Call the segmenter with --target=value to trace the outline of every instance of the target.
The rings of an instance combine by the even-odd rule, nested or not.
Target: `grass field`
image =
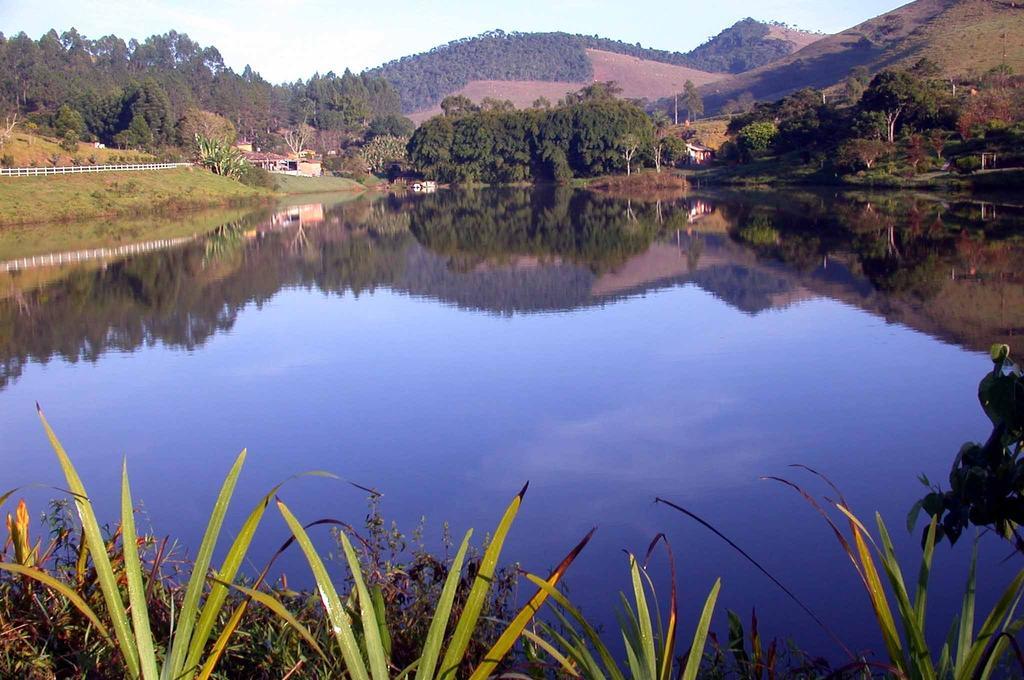
[[[274,175],[276,191],[287,194],[301,194],[343,192],[359,192],[366,190],[364,186],[353,180],[346,178],[330,176],[316,177],[306,177],[286,175]]]
[[[112,248],[127,244],[205,234],[219,226],[240,219],[251,212],[251,208],[238,208],[198,210],[172,219],[149,216],[141,217],[93,218],[75,222],[8,225],[0,229],[0,262],[38,255],[101,248]]]
[[[186,168],[162,171],[96,173],[56,176],[0,178],[0,224],[22,224],[47,221],[70,221],[105,216],[179,211],[238,204],[272,196],[271,192],[245,186],[233,180],[198,169]]]
[[[43,137],[19,131],[14,133],[9,141],[0,150],[0,156],[10,156],[14,167],[52,167],[53,159],[57,160],[56,165],[67,166],[73,165],[72,158],[77,156],[84,164],[90,164],[90,158],[95,160],[97,164],[106,164],[118,162],[153,162],[155,157],[144,152],[132,151],[123,151],[116,149],[96,149],[91,144],[79,143],[77,152],[69,152],[61,148],[56,141]]]

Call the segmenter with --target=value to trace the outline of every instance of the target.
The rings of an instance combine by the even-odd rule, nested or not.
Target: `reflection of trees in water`
[[[1010,342],[1024,330],[1024,281],[1021,276],[1024,254],[1019,238],[1024,224],[1024,210],[1002,206],[995,217],[981,221],[981,208],[975,203],[931,200],[911,195],[890,193],[879,195],[858,195],[823,202],[818,196],[785,195],[786,204],[775,204],[771,199],[748,194],[724,205],[734,237],[756,252],[762,261],[781,263],[804,274],[803,283],[820,294],[834,296],[896,321],[976,349],[986,348],[992,341]],[[776,242],[750,237],[763,222],[761,215],[769,215],[780,236]],[[862,276],[870,286],[859,291],[850,276]]]
[[[537,198],[525,190],[501,196],[473,194],[464,200],[439,204],[430,196],[406,202],[395,199],[352,203],[329,209],[322,222],[310,227],[300,222],[283,228],[267,216],[223,225],[198,242],[177,249],[150,253],[111,263],[68,267],[56,281],[31,291],[13,285],[13,293],[0,299],[0,386],[18,375],[29,360],[93,361],[110,349],[126,351],[158,343],[193,350],[219,331],[230,330],[240,310],[251,302],[261,305],[284,287],[315,288],[327,293],[360,295],[384,285],[413,295],[439,297],[461,306],[507,314],[538,309],[568,309],[585,303],[594,277],[589,271],[602,269],[646,248],[656,232],[646,224],[628,220],[621,205],[603,198],[594,205],[564,193]],[[553,264],[534,268],[503,267],[500,262],[517,255],[530,255]],[[409,228],[414,227],[428,244],[434,239],[449,251],[439,255],[419,247]],[[462,266],[451,266],[459,257],[465,260]]]
[[[418,241],[429,249],[449,256],[453,267],[460,271],[469,271],[487,261],[506,261],[513,256],[530,256],[565,261],[586,266],[596,273],[613,270],[633,256],[646,250],[660,230],[658,217],[665,212],[659,204],[637,204],[564,188],[551,188],[540,190],[518,189],[503,190],[499,195],[492,191],[443,192],[427,196],[413,204],[411,211],[411,228]]]
[[[1004,223],[993,225],[981,223],[971,217],[969,207],[897,194],[883,194],[879,197],[857,197],[820,204],[812,199],[783,209],[775,205],[764,205],[752,200],[723,205],[737,238],[765,257],[780,261],[800,271],[811,272],[836,253],[851,254],[860,270],[878,290],[896,294],[907,294],[925,300],[935,295],[954,266],[975,271],[982,259],[996,276],[1006,273],[1004,254],[1002,262],[994,254],[1007,252],[1007,244],[983,245],[977,241],[994,230],[1007,231],[1009,226],[1018,233],[1024,214],[1007,214]],[[968,254],[976,263],[960,262]]]
[[[786,195],[776,205],[745,194],[718,201],[719,220],[734,238],[702,234],[687,222],[687,203],[640,203],[564,189],[511,189],[499,191],[440,192],[432,195],[353,202],[330,208],[313,223],[286,226],[265,214],[223,226],[191,245],[104,264],[97,262],[66,268],[52,281],[42,274],[11,273],[6,287],[0,286],[0,386],[19,375],[26,362],[54,358],[94,361],[109,349],[127,351],[153,344],[192,349],[233,326],[240,310],[250,303],[263,304],[284,287],[298,287],[357,296],[380,287],[497,314],[569,309],[606,302],[592,294],[596,280],[646,251],[659,235],[675,244],[683,261],[674,278],[650,278],[637,284],[649,288],[691,281],[750,314],[776,305],[801,285],[970,345],[1024,326],[1021,272],[1024,265],[1024,247],[1005,240],[1022,218],[1002,210],[1000,219],[979,224],[974,205],[950,205],[888,197],[857,197],[844,201]],[[926,309],[926,316],[914,316],[906,310]],[[637,288],[609,295],[635,294]]]

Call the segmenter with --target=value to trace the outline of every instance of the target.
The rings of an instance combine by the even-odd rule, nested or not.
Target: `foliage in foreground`
[[[678,662],[674,652],[677,634],[678,616],[674,561],[666,540],[672,574],[671,593],[667,624],[663,623],[652,580],[633,554],[628,554],[634,601],[632,606],[624,594],[619,619],[619,631],[625,644],[627,664],[623,667],[601,637],[597,630],[567,598],[547,583],[532,575],[526,577],[550,595],[554,603],[553,608],[560,627],[542,623],[541,628],[554,645],[546,645],[542,639],[530,635],[531,640],[543,648],[572,676],[592,679],[633,680],[694,680],[701,667],[705,645],[721,585],[721,579],[717,579],[706,599],[687,654]],[[655,597],[653,611],[648,601],[647,590]],[[648,551],[648,560],[659,539],[655,539]]]
[[[247,163],[242,153],[224,138],[206,137],[196,132],[195,139],[197,161],[202,165],[216,174],[236,179],[240,179],[245,172]]]
[[[930,628],[927,609],[930,578],[938,528],[938,518],[933,518],[926,534],[916,582],[906,580],[888,529],[879,513],[875,517],[879,541],[875,539],[865,525],[849,508],[849,504],[836,487],[825,478],[838,500],[829,502],[841,515],[840,523],[836,522],[808,492],[790,481],[776,479],[797,491],[824,519],[850,561],[868,596],[888,659],[888,664],[878,664],[863,658],[851,660],[850,667],[879,668],[898,678],[924,679],[979,680],[1000,676],[1006,655],[1012,650],[1024,670],[1024,663],[1014,637],[1024,628],[1018,607],[1024,594],[1024,569],[1020,570],[1006,586],[990,610],[982,616],[980,628],[976,622],[976,578],[977,548],[973,556],[959,613],[949,627],[947,636],[937,655],[928,642],[927,632]],[[839,527],[844,520],[850,529],[846,533]],[[888,584],[888,593],[883,581],[883,575]]]
[[[995,345],[990,352],[995,366],[979,384],[978,395],[982,408],[993,424],[992,433],[984,444],[969,442],[963,445],[955,459],[949,476],[950,490],[944,491],[937,487],[914,505],[908,522],[912,526],[921,508],[937,520],[936,541],[946,537],[954,544],[968,526],[991,527],[1002,537],[1013,542],[1018,551],[1024,551],[1024,539],[1019,532],[1019,525],[1024,523],[1024,460],[1021,455],[1024,445],[1024,377],[1020,368],[1010,358],[1010,349],[1005,345]],[[926,476],[921,481],[930,487]]]
[[[26,552],[28,525],[20,519],[12,524],[12,536],[15,547],[15,562],[0,563],[1,569],[36,581],[62,596],[89,621],[99,638],[117,650],[116,662],[123,663],[127,676],[149,680],[189,677],[210,678],[218,659],[244,611],[244,602],[238,606],[209,653],[207,647],[227,601],[228,586],[214,581],[207,590],[206,579],[228,507],[246,456],[245,450],[237,457],[221,488],[176,612],[173,603],[165,641],[154,640],[154,613],[150,607],[150,590],[155,584],[151,571],[148,587],[138,548],[140,543],[135,526],[135,514],[126,464],[122,465],[120,535],[121,551],[113,550],[115,541],[105,537],[87,492],[75,468],[41,411],[43,425],[59,460],[81,524],[81,541],[75,567],[76,582],[64,582],[36,566],[35,551]],[[216,574],[228,583],[236,577],[270,500],[279,489],[279,484],[260,500],[238,532]],[[78,592],[85,588],[100,594],[89,602]],[[119,562],[115,571],[114,558]]]

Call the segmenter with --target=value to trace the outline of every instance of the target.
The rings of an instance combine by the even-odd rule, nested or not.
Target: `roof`
[[[714,150],[710,148],[699,143],[693,143],[687,142],[687,148],[694,151],[713,152]]]
[[[253,161],[280,161],[295,160],[283,155],[266,152],[261,152],[255,153],[249,152],[251,153],[244,153],[244,157],[248,160]]]

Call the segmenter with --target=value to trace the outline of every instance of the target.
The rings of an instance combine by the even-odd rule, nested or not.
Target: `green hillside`
[[[922,58],[932,60],[947,77],[968,77],[979,74],[1005,61],[1018,73],[1024,71],[1024,5],[1006,0],[918,0],[842,32],[822,39],[772,64],[710,84],[704,88],[707,111],[717,110],[726,102],[747,93],[760,100],[774,100],[806,87],[824,89],[844,81],[855,67],[865,67],[872,73],[887,68],[912,65]]]
[[[546,33],[509,33],[495,31],[451,42],[424,53],[407,56],[366,72],[366,76],[384,78],[399,92],[404,112],[420,111],[434,106],[446,96],[476,80],[574,82],[581,83],[593,80],[593,67],[586,53],[587,48],[636,57],[643,60],[721,73],[738,73],[770,63],[786,56],[816,37],[777,25],[746,18],[688,53],[661,50],[604,38],[558,32]]]

